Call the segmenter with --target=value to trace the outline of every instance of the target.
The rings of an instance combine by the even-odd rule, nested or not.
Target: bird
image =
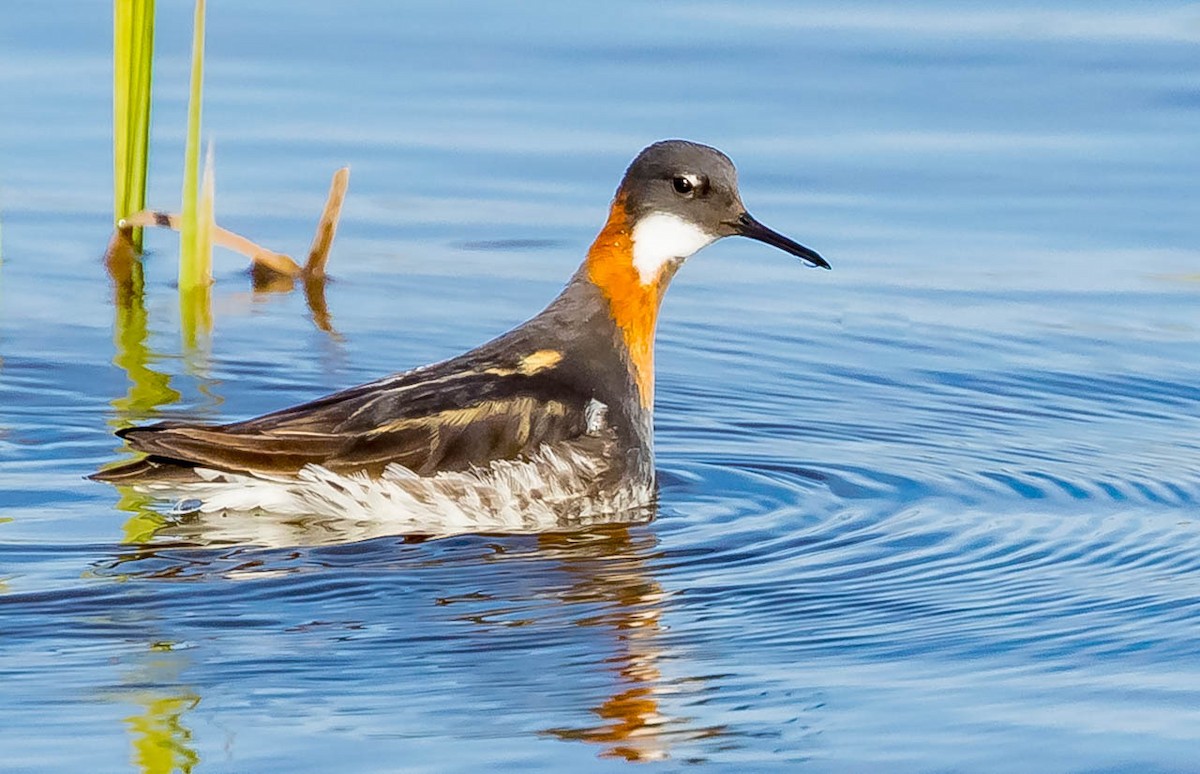
[[[217,425],[170,421],[121,429],[117,434],[144,457],[98,471],[91,478],[169,497],[186,497],[192,509],[206,511],[342,512],[355,518],[401,517],[410,528],[437,512],[437,531],[539,529],[549,522],[596,520],[652,501],[656,491],[653,436],[655,330],[663,294],[685,259],[726,236],[748,237],[788,253],[814,267],[831,268],[820,254],[765,226],[750,215],[742,201],[734,162],[716,148],[685,140],[663,140],[644,148],[629,165],[611,202],[608,217],[581,264],[560,293],[541,312],[511,330],[455,358],[399,373],[255,418]]]

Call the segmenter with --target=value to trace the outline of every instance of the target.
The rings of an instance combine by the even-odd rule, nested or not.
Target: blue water
[[[212,3],[204,124],[216,142],[218,218],[275,250],[303,254],[335,167],[354,169],[326,294],[333,332],[317,328],[302,294],[253,294],[240,256],[218,253],[211,336],[186,344],[180,334],[173,236],[150,233],[143,303],[117,306],[101,260],[110,224],[110,7],[103,3],[16,4],[0,15],[0,738],[0,771],[195,772],[617,770],[638,759],[668,771],[699,763],[727,771],[1197,771],[1200,754],[1200,10],[1181,3],[667,3],[256,3]],[[249,416],[461,351],[540,310],[582,258],[626,162],[646,143],[677,135],[718,145],[739,163],[744,198],[758,218],[827,255],[835,270],[817,273],[754,242],[725,240],[681,270],[666,301],[658,345],[657,450],[663,497],[652,523],[557,535],[352,540],[335,525],[297,524],[291,533],[193,529],[84,476],[124,453],[113,429],[156,418],[223,420]],[[175,208],[180,184],[190,8],[160,3],[150,203]]]

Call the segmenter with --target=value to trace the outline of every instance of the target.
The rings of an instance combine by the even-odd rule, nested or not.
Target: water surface
[[[326,298],[334,332],[315,326],[302,293],[253,295],[238,256],[218,254],[213,335],[191,346],[180,339],[172,236],[151,234],[141,303],[117,304],[99,259],[110,229],[108,6],[74,1],[52,14],[18,3],[0,22],[0,571],[0,770],[15,771],[609,770],[639,759],[672,770],[695,762],[736,771],[1190,771],[1200,749],[1200,227],[1195,190],[1200,174],[1200,16],[1194,6],[1168,3],[850,4],[493,4],[261,3],[210,7],[206,126],[217,142],[218,217],[266,245],[295,254],[305,250],[333,168],[354,169]],[[726,240],[689,262],[670,289],[659,334],[657,432],[661,501],[654,521],[560,535],[351,540],[330,524],[325,546],[293,547],[263,532],[234,542],[175,528],[140,501],[82,477],[124,453],[113,429],[158,418],[221,420],[250,416],[461,351],[523,320],[555,294],[596,232],[624,165],[646,143],[676,135],[716,144],[739,163],[744,197],[758,218],[827,255],[835,271],[815,273],[757,243]],[[150,202],[172,208],[178,197],[190,11],[161,7]]]

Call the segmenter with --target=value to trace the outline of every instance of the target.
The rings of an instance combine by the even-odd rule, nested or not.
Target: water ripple
[[[721,617],[722,630],[707,633],[757,647],[787,649],[797,658],[856,650],[876,659],[941,655],[967,663],[981,655],[1068,662],[1136,649],[1129,637],[1152,618],[1174,632],[1173,648],[1182,648],[1180,626],[1200,612],[1200,597],[1190,581],[1200,570],[1200,521],[1175,519],[1143,500],[1148,510],[1129,512],[1127,500],[1117,510],[1097,515],[1095,505],[1075,513],[1056,508],[973,509],[935,500],[897,511],[886,508],[891,499],[812,502],[808,476],[763,481],[759,470],[743,470],[747,483],[735,491],[756,490],[757,500],[745,503],[746,512],[717,521],[671,525],[671,547],[661,560],[666,582],[682,585],[687,607],[701,611],[711,605],[734,605],[739,614]],[[727,470],[709,483],[729,487],[733,473]],[[708,467],[696,464],[687,469],[692,476],[706,477]],[[771,500],[781,504],[774,513],[763,514],[762,503]],[[700,611],[691,623],[707,629],[711,625]],[[1187,641],[1200,645],[1200,631],[1193,630]],[[762,496],[763,487],[773,488],[774,497]]]

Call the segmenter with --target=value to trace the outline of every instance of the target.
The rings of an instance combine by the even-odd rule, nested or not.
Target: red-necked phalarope
[[[654,486],[652,429],[654,336],[660,301],[673,275],[686,258],[722,237],[739,235],[762,241],[820,267],[830,268],[819,254],[765,227],[747,213],[739,195],[734,164],[716,148],[672,139],[648,146],[630,164],[613,200],[607,221],[565,289],[540,314],[500,337],[455,358],[388,377],[257,418],[218,426],[168,422],[123,430],[118,434],[146,458],[96,473],[93,478],[171,496],[196,498],[204,511],[259,509],[287,513],[344,513],[356,517],[422,513],[396,529],[418,528],[430,512],[439,513],[437,531],[539,529],[546,521],[583,520],[652,501]]]

